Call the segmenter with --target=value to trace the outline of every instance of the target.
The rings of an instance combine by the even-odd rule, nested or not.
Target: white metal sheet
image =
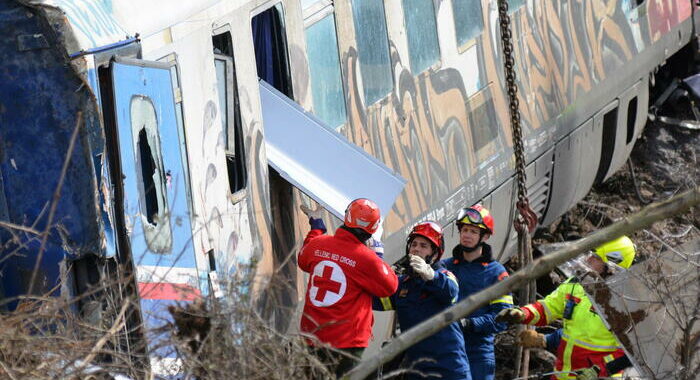
[[[406,180],[376,159],[315,117],[303,110],[300,106],[265,82],[260,80],[260,91],[268,162],[285,179],[318,202],[336,216],[342,219],[346,206],[354,199],[364,197],[372,200],[378,204],[383,216],[387,214],[405,185]]]

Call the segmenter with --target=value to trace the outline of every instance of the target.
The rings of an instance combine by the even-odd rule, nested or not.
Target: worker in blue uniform
[[[459,290],[456,277],[441,265],[440,259],[444,251],[444,241],[442,235],[442,228],[434,222],[428,221],[415,225],[407,239],[405,273],[399,276],[399,286],[397,292],[389,297],[375,299],[374,306],[376,310],[395,310],[401,330],[405,331],[420,323],[454,304],[457,300]],[[403,378],[407,379],[433,379],[470,380],[469,362],[466,355],[463,335],[458,321],[451,324],[407,349],[401,367],[409,370]]]
[[[489,211],[479,204],[461,210],[456,221],[460,242],[453,250],[453,257],[443,260],[445,267],[456,276],[459,284],[459,300],[466,298],[508,277],[508,273],[503,265],[493,259],[491,247],[484,242],[494,233],[494,220]],[[504,295],[492,301],[461,320],[460,322],[464,336],[471,374],[473,380],[494,380],[495,373],[494,335],[507,328],[507,324],[494,322],[495,316],[502,310],[513,307],[513,300],[511,295]]]

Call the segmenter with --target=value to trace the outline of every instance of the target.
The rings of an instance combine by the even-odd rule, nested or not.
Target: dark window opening
[[[215,60],[214,61],[217,81],[218,99],[222,129],[225,135],[225,146],[226,162],[230,193],[234,194],[246,187],[247,179],[247,174],[241,117],[240,116],[240,105],[237,90],[236,72],[233,57],[233,47],[230,33],[226,32],[212,37]]]
[[[606,113],[603,120],[603,129],[601,153],[599,166],[594,183],[598,184],[602,182],[608,172],[613,155],[615,147],[617,120],[618,107]]]
[[[631,143],[634,136],[636,121],[638,103],[638,99],[635,95],[635,97],[629,101],[627,112],[627,125],[626,144]]]
[[[268,172],[271,220],[269,233],[275,262],[286,264],[280,266],[270,285],[260,298],[264,317],[272,321],[278,329],[286,329],[294,309],[294,304],[297,296],[294,290],[288,291],[285,284],[296,283],[297,270],[293,260],[287,260],[296,243],[293,235],[287,232],[295,228],[294,211],[294,194],[291,184],[282,178],[272,167],[268,165]],[[252,33],[258,77],[288,97],[293,98],[283,19],[283,8],[279,4],[252,17]]]
[[[141,171],[143,184],[146,214],[148,222],[153,225],[157,225],[157,215],[159,214],[156,188],[154,178],[156,167],[151,148],[146,135],[146,129],[142,128],[139,132],[138,139],[139,157],[139,161],[141,165]]]
[[[474,144],[474,149],[478,151],[486,146],[498,137],[498,132],[496,123],[495,110],[492,102],[486,102],[476,107],[469,115],[470,128]]]
[[[289,72],[286,41],[283,21],[280,10],[275,6],[251,18],[252,20],[252,32],[255,52],[258,77],[271,85],[279,91],[292,98],[292,91]]]

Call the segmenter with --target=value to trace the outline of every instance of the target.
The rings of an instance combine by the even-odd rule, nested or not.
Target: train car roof
[[[95,1],[85,0],[26,0],[21,2],[33,7],[42,7],[52,19],[54,27],[58,28],[63,36],[69,55],[132,39],[137,35],[147,36],[179,22],[221,1],[222,0],[190,0],[185,2],[169,3],[167,7],[163,6],[162,2],[157,0],[144,0],[137,2],[130,0],[99,0]]]

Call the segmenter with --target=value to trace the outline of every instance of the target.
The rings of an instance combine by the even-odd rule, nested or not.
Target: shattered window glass
[[[169,179],[163,168],[163,161],[158,133],[158,122],[154,106],[150,98],[141,95],[132,97],[130,107],[131,125],[134,138],[134,145],[138,169],[137,170],[139,189],[139,203],[142,223],[145,237],[149,250],[158,253],[169,253],[172,246],[172,234],[170,224],[168,203],[166,197],[166,184]]]

